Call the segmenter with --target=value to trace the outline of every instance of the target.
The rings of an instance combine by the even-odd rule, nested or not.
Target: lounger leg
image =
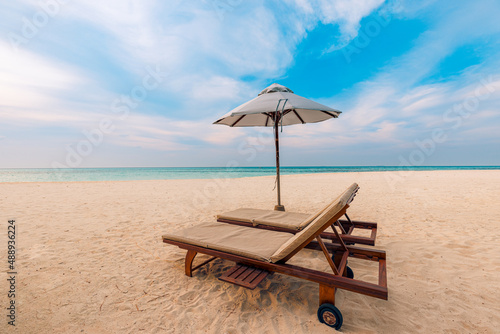
[[[192,277],[192,264],[197,254],[197,252],[193,250],[188,250],[186,255],[185,262],[185,274],[190,277]]]
[[[320,284],[319,289],[319,305],[324,305],[322,304],[328,303],[332,305],[335,305],[335,287],[328,286],[326,285]]]
[[[343,318],[341,313],[339,309],[335,306],[335,287],[320,284],[319,303],[320,305],[318,309],[318,317],[319,321],[335,329],[339,330],[341,327],[343,322]]]

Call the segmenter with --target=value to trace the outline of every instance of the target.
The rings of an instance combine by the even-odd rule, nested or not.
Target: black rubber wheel
[[[347,265],[346,270],[347,278],[353,279],[354,278],[354,274],[352,269],[348,266]]]
[[[324,324],[337,330],[341,328],[343,322],[343,318],[341,313],[338,308],[331,304],[325,303],[320,306],[317,313],[319,321]]]

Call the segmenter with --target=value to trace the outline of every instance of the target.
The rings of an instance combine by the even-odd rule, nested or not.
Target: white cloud
[[[41,94],[42,91],[47,92],[58,92],[70,90],[77,85],[85,84],[85,78],[80,70],[56,62],[43,57],[36,54],[25,51],[14,52],[10,45],[0,40],[0,69],[1,101],[4,105],[22,106],[31,99],[35,99],[39,102],[46,102],[45,98]]]
[[[341,35],[334,41],[325,41],[332,46],[327,51],[333,51],[345,46],[358,35],[361,20],[375,11],[384,3],[384,0],[339,0],[335,1],[323,0],[313,0],[309,1],[303,0],[292,0],[296,7],[304,13],[309,23],[308,30],[312,30],[318,22],[325,24],[337,25]]]
[[[214,125],[210,126],[211,120],[207,119],[202,119],[194,121],[181,121],[175,120],[162,116],[148,116],[137,113],[133,113],[123,121],[111,118],[115,126],[113,132],[106,136],[106,141],[119,146],[134,147],[139,146],[160,151],[169,151],[186,150],[205,143],[224,146],[233,145],[237,141],[241,139],[244,134],[243,130]],[[193,141],[200,143],[198,144],[189,143]]]
[[[70,103],[65,99],[69,96],[75,95],[75,92],[83,91],[82,87],[93,87],[92,82],[86,77],[81,69],[63,64],[31,52],[22,50],[15,52],[8,43],[0,41],[0,106],[0,116],[4,124],[29,126],[33,127],[58,124],[63,125],[74,122],[84,122],[100,112],[95,107],[94,101],[87,101],[93,107],[87,110],[85,114],[76,112],[70,106],[75,106],[76,102]]]
[[[217,101],[224,101],[237,100],[245,98],[249,92],[253,92],[253,90],[246,84],[232,78],[215,75],[207,77],[193,74],[195,75],[187,75],[177,79],[176,82],[177,85],[171,88],[171,91],[184,95],[188,92],[189,100],[193,102],[187,104],[194,109],[202,109],[210,107],[210,103]]]
[[[326,24],[336,23],[340,26],[340,30],[344,37],[345,38],[350,40],[356,37],[360,26],[360,22],[362,18],[370,14],[382,4],[385,0],[360,0],[356,1],[348,0],[335,1],[321,0],[317,0],[313,6],[318,8],[321,21]]]
[[[418,116],[421,111],[439,106],[444,104],[448,102],[445,94],[440,93],[437,88],[435,89],[427,87],[418,87],[416,92],[410,92],[403,97],[401,103],[401,114],[407,117],[411,117]],[[444,87],[440,87],[441,89]],[[407,101],[405,104],[405,100]]]

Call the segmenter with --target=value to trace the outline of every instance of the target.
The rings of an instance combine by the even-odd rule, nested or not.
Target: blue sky
[[[273,166],[274,152],[271,128],[234,128],[212,125],[215,120],[233,108],[255,97],[260,90],[275,82],[291,88],[295,93],[343,111],[340,118],[319,123],[285,127],[281,136],[281,164],[290,166],[341,165],[500,165],[500,22],[500,2],[492,0],[466,1],[338,1],[316,0],[252,1],[233,0],[159,1],[114,1],[20,0],[1,3],[0,15],[0,168],[34,167],[209,166]]]

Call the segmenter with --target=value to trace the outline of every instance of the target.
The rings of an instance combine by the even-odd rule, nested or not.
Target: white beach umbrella
[[[257,126],[274,127],[275,136],[276,156],[277,182],[277,205],[274,210],[285,210],[281,204],[280,193],[279,139],[278,132],[279,126],[320,122],[332,118],[337,118],[341,111],[328,107],[295,94],[288,88],[275,83],[261,91],[257,97],[247,102],[232,110],[213,123],[227,125],[231,127],[250,127]]]

